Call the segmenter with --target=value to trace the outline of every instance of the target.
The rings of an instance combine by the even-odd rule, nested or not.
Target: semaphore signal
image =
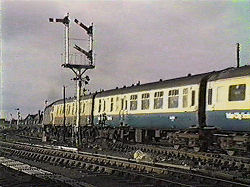
[[[92,25],[88,27],[84,25],[84,24],[80,22],[76,19],[75,18],[74,22],[84,29],[86,30],[88,35],[93,35],[93,25]]]
[[[69,13],[67,13],[67,14],[63,19],[53,18],[49,18],[49,22],[53,22],[60,23],[64,24],[65,28],[65,64],[69,64],[69,26],[70,22],[69,17]]]
[[[73,47],[80,52],[81,52],[86,55],[89,61],[90,61],[90,65],[93,65],[93,60],[94,62],[93,55],[93,24],[92,22],[90,26],[88,26],[84,25],[81,21],[80,23],[76,18],[74,21],[74,22],[86,31],[89,37],[89,51],[87,51],[76,45]]]
[[[74,47],[76,50],[84,54],[87,58],[89,62],[88,64],[74,64],[70,62],[69,55],[69,27],[70,23],[69,14],[68,12],[67,14],[63,19],[53,18],[49,18],[49,22],[55,22],[62,23],[65,27],[65,63],[61,65],[65,68],[69,68],[70,69],[74,72],[75,76],[74,80],[77,81],[77,90],[76,88],[77,94],[76,104],[77,108],[76,123],[72,130],[74,133],[75,139],[75,144],[77,145],[81,144],[81,139],[80,128],[80,95],[82,86],[82,82],[86,85],[90,79],[89,78],[88,76],[83,77],[83,75],[88,69],[92,69],[96,67],[92,64],[94,64],[93,51],[93,24],[92,22],[90,26],[86,26],[82,23],[75,19],[75,23],[77,24],[86,31],[89,37],[89,50],[87,51],[76,45]],[[65,126],[65,118],[64,120],[64,128]],[[72,137],[72,143],[74,138],[74,137]]]

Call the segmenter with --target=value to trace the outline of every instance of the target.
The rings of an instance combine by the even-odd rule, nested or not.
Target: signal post
[[[86,56],[88,60],[87,64],[78,63],[74,63],[70,62],[69,54],[70,52],[69,47],[70,49],[69,34],[69,24],[70,26],[69,12],[63,19],[59,19],[49,18],[49,22],[57,22],[62,23],[65,27],[65,61],[63,65],[62,63],[62,67],[71,69],[75,75],[74,81],[75,79],[77,82],[77,86],[76,90],[77,94],[76,103],[76,123],[74,127],[72,127],[72,142],[74,142],[73,138],[75,137],[75,142],[76,146],[80,145],[81,143],[80,130],[80,99],[81,95],[82,85],[83,81],[86,85],[87,84],[89,80],[89,76],[83,76],[85,72],[89,69],[94,69],[95,67],[93,64],[94,60],[93,56],[93,22],[89,27],[80,22],[76,19],[73,21],[79,26],[84,29],[89,37],[89,50],[87,51],[76,45],[74,47],[78,52],[82,53]]]

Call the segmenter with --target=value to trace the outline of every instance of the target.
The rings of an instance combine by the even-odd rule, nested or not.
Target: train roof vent
[[[162,82],[162,79],[159,79],[159,82]]]
[[[140,85],[140,81],[138,81],[137,85]]]
[[[123,88],[126,88],[126,85],[124,85]]]
[[[130,85],[133,87],[134,85],[135,84]]]
[[[118,89],[118,87],[115,88]]]
[[[192,74],[190,73],[186,76],[190,77]]]

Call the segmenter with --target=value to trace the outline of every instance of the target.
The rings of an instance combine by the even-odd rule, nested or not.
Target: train
[[[216,149],[225,151],[231,155],[237,152],[250,152],[250,66],[246,65],[241,67],[231,67],[226,69],[194,75],[189,74],[183,77],[165,80],[143,84],[138,83],[127,87],[117,88],[104,91],[104,90],[86,95],[81,96],[80,105],[80,133],[83,138],[87,136],[90,137],[101,136],[114,141],[121,141],[141,143],[158,143],[162,145],[172,145],[176,150],[185,147],[191,148],[196,151]],[[66,133],[66,136],[71,136],[74,127],[76,123],[76,98],[67,98],[65,103],[63,99],[56,101],[47,106],[44,111],[43,126],[54,134]]]

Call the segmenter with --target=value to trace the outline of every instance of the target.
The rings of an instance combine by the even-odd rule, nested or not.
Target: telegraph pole
[[[63,86],[63,142],[65,142],[65,138],[66,128],[65,130],[66,126],[66,101],[65,94],[66,90],[65,92],[65,86]]]
[[[240,44],[238,43],[236,44],[237,48],[236,50],[237,60],[237,68],[241,67],[240,66]]]
[[[89,47],[89,51],[86,51],[80,47],[76,45],[74,47],[76,50],[82,53],[87,57],[89,63],[85,64],[78,63],[74,64],[69,61],[69,26],[70,22],[69,17],[69,13],[66,14],[68,15],[63,18],[64,19],[59,19],[49,18],[49,22],[59,22],[64,24],[65,28],[65,62],[66,63],[62,64],[62,67],[71,69],[74,73],[76,77],[75,79],[77,82],[77,86],[76,113],[76,124],[74,130],[75,138],[75,142],[77,146],[81,143],[80,130],[80,94],[82,86],[82,81],[89,81],[89,80],[88,76],[84,77],[83,76],[84,73],[89,69],[94,69],[95,67],[93,64],[94,61],[93,56],[94,56],[93,49],[93,22],[89,27],[80,22],[76,19],[73,21],[86,31],[88,36],[89,36],[89,43],[90,41]]]
[[[19,129],[19,125],[20,115],[19,108],[16,109],[17,113],[17,129]]]
[[[43,120],[42,127],[42,132],[43,130],[42,135],[42,142],[46,142],[47,140],[46,131],[46,127],[44,123],[44,122]],[[45,116],[45,112],[48,102],[49,101],[45,100],[44,105],[44,114]]]

